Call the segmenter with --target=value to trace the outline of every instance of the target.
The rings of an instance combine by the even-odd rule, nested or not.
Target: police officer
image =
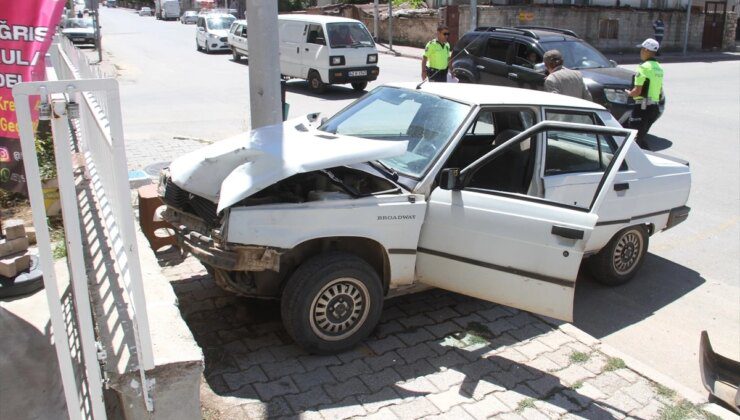
[[[650,128],[659,116],[659,103],[663,87],[664,70],[655,59],[660,44],[652,38],[647,38],[640,46],[640,55],[642,62],[638,68],[634,81],[634,88],[627,92],[629,96],[635,98],[636,106],[629,120],[629,127],[638,130],[636,141],[641,148],[650,150],[645,138]]]
[[[449,34],[449,30],[447,26],[441,25],[437,28],[436,38],[428,42],[425,47],[425,51],[422,60],[422,80],[429,78],[430,81],[439,82],[446,82],[451,49],[448,40]]]

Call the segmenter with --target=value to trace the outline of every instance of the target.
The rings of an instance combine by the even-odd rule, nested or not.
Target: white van
[[[282,77],[306,79],[311,90],[321,94],[329,84],[351,84],[355,90],[362,91],[367,87],[368,82],[376,80],[379,74],[378,61],[378,53],[371,35],[363,23],[354,19],[317,15],[278,15],[279,28],[280,68]],[[229,43],[235,60],[247,55],[246,22],[241,22],[238,26],[232,26],[229,36]]]
[[[204,50],[207,54],[214,51],[229,50],[230,48],[227,40],[228,32],[232,23],[237,19],[233,16],[225,13],[209,13],[199,15],[196,25],[196,49],[199,51]]]

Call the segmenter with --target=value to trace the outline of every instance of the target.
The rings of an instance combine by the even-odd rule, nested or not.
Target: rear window
[[[482,46],[485,45],[485,39],[488,38],[480,33],[468,33],[463,36],[456,44],[453,50],[453,55],[457,55],[464,49],[469,55],[476,56],[480,56],[481,54]]]

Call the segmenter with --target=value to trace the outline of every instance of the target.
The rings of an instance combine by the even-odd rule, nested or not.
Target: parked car
[[[163,217],[174,226],[179,246],[201,260],[220,287],[243,296],[281,299],[282,320],[288,333],[303,347],[314,353],[332,353],[352,347],[371,332],[379,320],[383,298],[433,286],[560,319],[572,320],[576,276],[584,256],[597,281],[619,285],[633,278],[645,259],[650,236],[686,220],[691,176],[687,162],[645,151],[633,144],[635,131],[622,128],[606,109],[592,102],[545,92],[470,84],[402,83],[380,86],[328,119],[313,114],[278,125],[260,128],[214,144],[176,159],[160,178],[159,191],[166,205]]]
[[[70,18],[65,20],[63,25],[62,34],[75,44],[95,44],[95,32],[93,20],[90,18]]]
[[[197,11],[190,10],[189,11],[185,11],[183,14],[180,18],[180,22],[183,24],[193,24],[197,23],[198,15]]]
[[[153,16],[153,13],[151,8],[149,7],[141,7],[141,8],[138,13],[140,17],[141,16]]]
[[[633,82],[634,72],[618,67],[617,63],[606,58],[595,48],[580,38],[573,31],[561,29],[529,26],[517,27],[482,27],[465,34],[456,44],[453,50],[452,73],[462,82],[488,84],[541,90],[544,88],[545,68],[542,62],[544,53],[555,48],[563,54],[565,67],[578,70],[582,73],[588,89],[594,101],[607,108],[621,124],[626,125],[634,106],[634,100],[626,94],[625,89],[631,89]],[[665,101],[661,99],[661,113]]]
[[[199,15],[196,24],[197,28],[196,33],[196,49],[199,51],[204,51],[209,54],[215,51],[221,51],[230,49],[228,42],[228,31],[232,24],[236,19],[232,15],[224,13],[208,13]]]
[[[372,37],[363,23],[357,20],[332,16],[312,15],[279,15],[278,19],[280,43],[280,70],[283,77],[306,79],[311,90],[318,93],[323,92],[330,84],[350,84],[357,91],[363,91],[369,82],[377,79],[379,73],[378,62],[378,54]]]
[[[247,25],[246,20],[237,20],[232,23],[228,36],[228,43],[231,49],[234,61],[239,61],[243,55],[245,58],[248,54]]]

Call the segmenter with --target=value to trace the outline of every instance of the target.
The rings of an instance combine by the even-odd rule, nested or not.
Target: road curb
[[[738,418],[736,414],[717,404],[708,401],[708,398],[682,384],[642,362],[624,353],[583,331],[572,324],[566,323],[559,324],[554,322],[551,318],[540,317],[544,321],[568,335],[585,344],[595,348],[610,357],[622,359],[629,369],[651,381],[659,384],[673,390],[682,398],[723,419],[729,420]]]

